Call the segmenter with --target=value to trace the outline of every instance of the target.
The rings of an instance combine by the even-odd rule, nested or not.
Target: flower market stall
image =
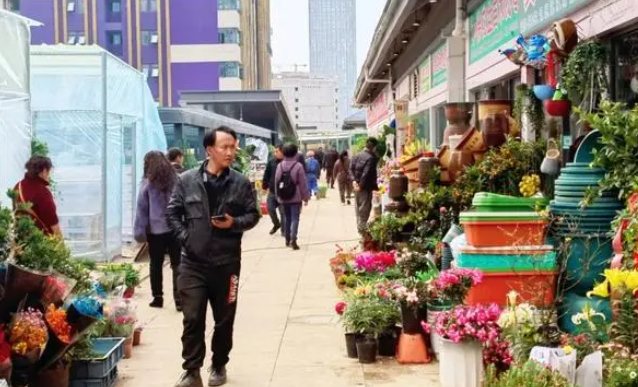
[[[94,263],[71,258],[71,252],[59,237],[43,235],[27,212],[29,204],[24,203],[12,210],[0,206],[0,381],[4,380],[13,386],[62,387],[73,385],[112,385],[117,374],[117,361],[130,356],[137,326],[133,293],[140,280],[138,271],[129,264],[112,264],[96,267]]]
[[[624,387],[638,386],[638,159],[638,110],[605,100],[606,80],[600,57],[608,54],[597,42],[578,42],[572,20],[561,20],[555,24],[550,36],[519,37],[513,50],[503,53],[518,64],[543,70],[548,84],[517,87],[517,100],[447,104],[446,109],[447,127],[443,142],[436,150],[421,142],[405,145],[402,158],[386,160],[380,171],[381,196],[387,192],[386,204],[362,236],[361,245],[350,250],[340,249],[329,263],[342,299],[335,307],[344,327],[347,355],[364,363],[374,362],[377,356],[392,356],[401,364],[422,364],[437,360],[442,387],[503,387],[507,386]],[[566,138],[571,136],[570,118],[573,114],[587,130],[571,149]],[[472,125],[472,113],[478,112],[477,126]],[[587,73],[587,83],[575,81]]]

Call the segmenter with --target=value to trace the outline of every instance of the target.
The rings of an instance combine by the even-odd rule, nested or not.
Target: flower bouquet
[[[461,305],[466,297],[470,288],[481,283],[483,276],[481,271],[477,270],[462,268],[453,268],[449,270],[442,271],[434,281],[434,288],[440,300],[444,302],[449,302],[456,305]]]
[[[72,328],[67,321],[67,312],[63,309],[57,307],[51,303],[46,310],[44,315],[46,324],[50,332],[49,341],[42,356],[39,366],[41,370],[47,368],[61,358],[70,347],[74,340]]]
[[[39,360],[47,343],[48,339],[47,328],[41,312],[32,308],[28,308],[27,310],[16,313],[11,324],[9,334],[9,341],[12,353],[22,356],[28,359],[32,364]]]
[[[48,306],[46,305],[54,304],[58,306],[61,305],[71,292],[75,286],[76,282],[75,280],[68,278],[59,274],[49,275],[44,281],[41,300],[43,305]]]
[[[128,338],[132,337],[135,327],[137,321],[134,304],[129,299],[119,298],[111,302],[108,307],[106,313],[106,318],[108,326],[107,330],[109,335],[112,337],[119,337]]]
[[[72,329],[73,335],[80,335],[98,320],[100,320],[103,316],[103,307],[101,302],[93,296],[85,294],[74,298],[67,310],[67,320]]]

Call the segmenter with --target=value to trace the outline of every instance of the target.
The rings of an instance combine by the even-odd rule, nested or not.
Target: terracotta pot
[[[394,200],[398,200],[402,198],[408,191],[408,187],[409,183],[407,176],[401,171],[393,171],[391,178],[390,176],[389,191],[389,197]]]
[[[511,101],[507,100],[484,100],[478,102],[479,122],[487,118],[493,114],[504,114],[511,115],[511,111],[512,109],[511,105]]]
[[[481,130],[484,139],[484,143],[487,148],[498,147],[505,143],[509,132],[509,121],[507,116],[503,114],[492,114],[481,121]]]
[[[133,341],[133,346],[139,346],[141,343],[142,330],[141,328],[137,328],[134,330]]]
[[[439,160],[433,153],[424,157],[419,160],[418,177],[418,183],[422,186],[426,186],[434,177],[434,172],[435,168],[439,166]]]
[[[466,166],[471,165],[474,160],[472,153],[463,151],[456,150],[452,152],[449,170],[449,176],[451,181],[454,182]]]
[[[124,359],[128,359],[132,357],[132,355],[133,349],[132,351],[133,343],[133,337],[130,337],[126,339],[124,343]]]
[[[449,124],[464,124],[465,126],[469,126],[472,117],[475,104],[470,102],[455,102],[451,103],[448,103],[444,105],[445,113],[445,117]]]
[[[439,160],[442,169],[447,169],[449,168],[451,153],[450,147],[446,145],[442,145],[444,146],[441,146],[439,151],[437,157]]]

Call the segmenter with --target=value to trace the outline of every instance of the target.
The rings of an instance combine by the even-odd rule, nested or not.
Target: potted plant
[[[122,299],[112,302],[106,315],[106,318],[108,326],[107,331],[111,337],[119,337],[127,339],[124,344],[125,351],[124,358],[128,358],[132,357],[132,350],[135,325],[137,321],[133,303],[127,299]]]
[[[566,90],[570,100],[579,105],[580,110],[587,112],[593,112],[601,101],[605,99],[609,86],[609,82],[607,78],[607,67],[609,63],[609,48],[605,45],[592,40],[579,44],[576,48],[569,56],[567,61],[561,72],[560,81],[560,86]]]
[[[434,328],[424,323],[424,329],[428,330],[435,329],[441,337],[441,349],[439,361],[439,372],[442,387],[479,387],[483,374],[483,355],[482,350],[483,344],[495,341],[499,335],[499,328],[497,322],[501,312],[497,305],[488,306],[458,306],[451,310],[443,312],[438,316]]]
[[[348,358],[358,358],[356,343],[357,339],[359,335],[355,332],[350,331],[344,320],[344,326],[346,329],[345,338],[347,354]],[[339,301],[335,306],[335,312],[343,319],[344,314],[347,308],[347,303],[343,301]]]
[[[120,264],[108,264],[100,269],[105,273],[111,273],[120,278],[123,283],[125,287],[124,298],[131,298],[134,294],[135,288],[139,285],[141,280],[139,270],[135,268],[134,264],[128,263],[122,263]]]
[[[532,360],[529,360],[512,368],[504,373],[499,374],[495,367],[487,367],[484,387],[508,387],[512,386],[523,387],[575,387],[560,374]]]
[[[481,283],[483,276],[482,271],[464,268],[453,268],[449,270],[442,271],[433,282],[434,287],[438,299],[446,303],[457,305],[462,305],[471,287]]]
[[[368,297],[357,297],[350,300],[343,316],[344,323],[349,332],[360,334],[356,343],[358,358],[360,363],[372,363],[376,361],[377,351],[377,337],[390,326],[394,325],[398,319],[399,313],[394,302],[391,300],[375,296]]]
[[[408,278],[393,287],[393,292],[401,308],[402,329],[403,333],[412,335],[422,333],[421,321],[425,320],[427,311],[426,307],[429,293],[427,283],[414,278]]]

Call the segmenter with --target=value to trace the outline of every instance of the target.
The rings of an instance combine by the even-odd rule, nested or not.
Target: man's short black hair
[[[373,150],[378,146],[378,140],[374,137],[369,137],[366,142],[366,147],[367,149],[372,151]]]
[[[223,132],[228,134],[232,136],[237,141],[237,133],[232,129],[226,126],[221,126],[217,128],[206,132],[203,140],[203,144],[204,148],[211,147],[215,145],[217,134],[217,132]]]
[[[284,144],[282,143],[277,143],[274,147],[274,148],[283,152],[284,148]]]
[[[298,152],[298,148],[297,145],[293,144],[286,144],[288,145],[284,146],[283,151],[284,156],[288,158],[291,158],[296,156]]]
[[[170,148],[167,153],[167,157],[170,162],[175,162],[179,157],[183,157],[183,151],[178,148],[173,147],[175,148]]]
[[[25,166],[26,172],[27,177],[32,178],[36,178],[41,172],[51,170],[53,166],[50,158],[44,156],[36,155],[30,158],[27,162]]]

